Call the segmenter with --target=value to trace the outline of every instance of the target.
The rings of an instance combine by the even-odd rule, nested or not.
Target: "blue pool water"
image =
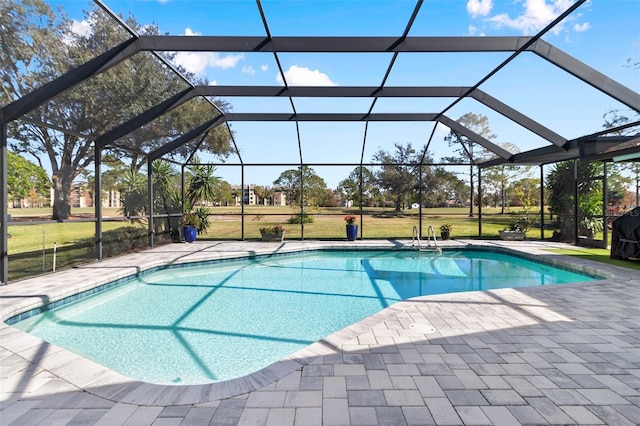
[[[16,324],[18,328],[91,359],[131,378],[157,384],[199,384],[232,379],[252,373],[332,333],[371,315],[398,301],[415,296],[455,292],[590,281],[590,277],[503,254],[477,251],[446,251],[440,256],[426,252],[388,251],[322,252],[280,256],[159,270],[144,275],[95,295],[32,317]]]

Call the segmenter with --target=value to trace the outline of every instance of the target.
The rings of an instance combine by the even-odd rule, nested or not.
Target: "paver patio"
[[[605,274],[610,278],[590,283],[508,289],[427,296],[400,302],[327,338],[258,373],[234,381],[202,386],[161,386],[139,383],[4,324],[0,327],[0,424],[199,425],[336,425],[585,424],[640,425],[640,274],[634,271],[572,258],[575,267]],[[358,241],[349,243],[303,241],[280,243],[240,242],[176,244],[0,287],[0,314],[4,320],[28,308],[72,294],[156,264],[331,246],[388,247],[412,244],[408,241]],[[567,261],[565,257],[541,251],[551,243],[450,241],[448,245],[506,246],[523,252]]]

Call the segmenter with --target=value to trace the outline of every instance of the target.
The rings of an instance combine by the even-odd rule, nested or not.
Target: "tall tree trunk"
[[[397,212],[401,212],[401,209],[403,201],[403,197],[399,195],[398,195],[395,201],[395,211]]]
[[[71,213],[71,203],[70,199],[71,187],[71,179],[65,179],[56,175],[55,174],[52,178],[54,190],[52,220],[64,220],[68,219]]]

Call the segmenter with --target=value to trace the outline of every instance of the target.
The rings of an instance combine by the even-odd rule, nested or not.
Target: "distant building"
[[[235,205],[238,206],[242,203],[246,205],[264,205],[283,206],[287,204],[286,195],[282,189],[276,186],[272,187],[263,187],[266,191],[266,196],[259,198],[254,189],[259,185],[249,184],[243,187],[240,185],[232,185],[232,195]]]
[[[86,182],[76,182],[73,183],[69,199],[72,207],[77,208],[81,208],[94,207],[94,202],[93,193]],[[120,190],[104,190],[102,193],[102,207],[117,208],[122,207]],[[54,193],[54,189],[50,187],[50,205],[53,205]]]

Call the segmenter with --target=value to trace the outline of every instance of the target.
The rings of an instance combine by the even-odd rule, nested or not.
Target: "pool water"
[[[387,251],[321,252],[271,257],[156,270],[100,293],[16,323],[15,327],[84,356],[131,378],[157,384],[200,384],[237,378],[259,370],[328,335],[375,313],[401,300],[417,296],[466,291],[590,281],[590,277],[504,254],[476,251],[445,251],[440,257],[431,252]]]

